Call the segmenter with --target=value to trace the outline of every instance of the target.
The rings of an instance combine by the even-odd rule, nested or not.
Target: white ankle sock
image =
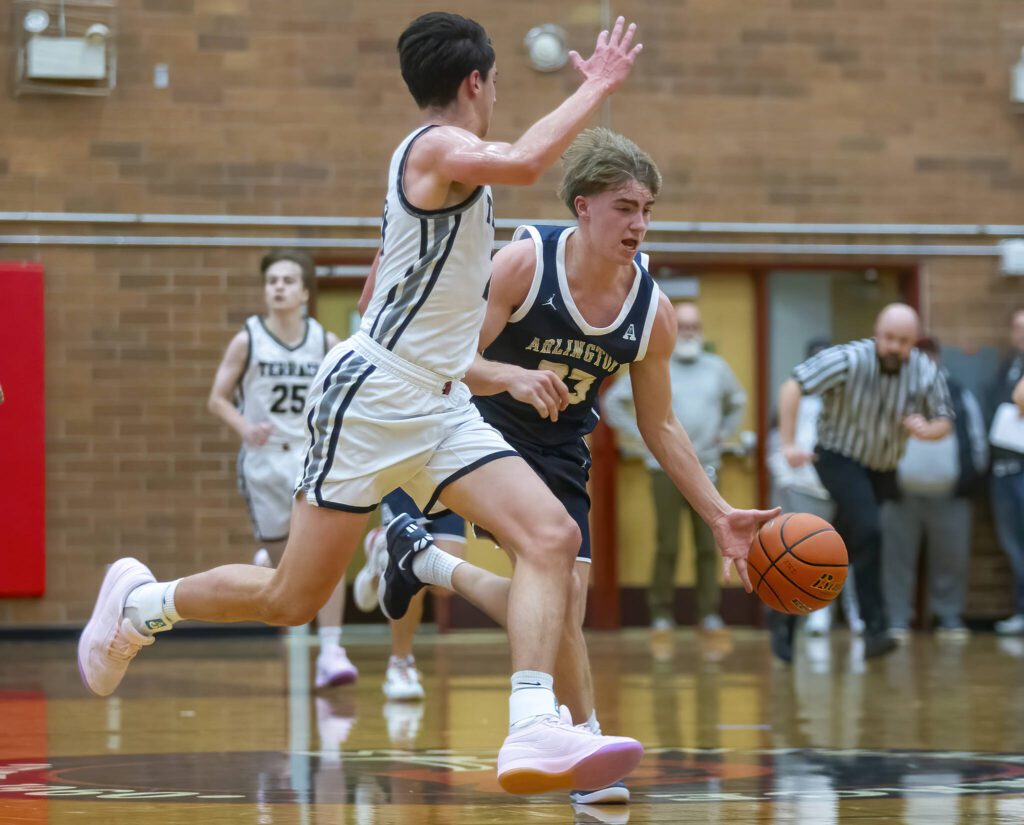
[[[181,618],[176,609],[174,599],[176,589],[181,579],[170,582],[158,582],[141,585],[130,592],[125,603],[124,614],[132,623],[136,630],[145,635],[150,635],[171,629]]]
[[[553,675],[535,671],[518,671],[511,677],[512,689],[509,702],[509,719],[510,729],[532,721],[540,717],[558,715],[557,703],[553,691]]]
[[[439,586],[449,590],[453,590],[452,577],[455,570],[464,561],[432,545],[425,550],[417,554],[412,560],[412,569],[417,578],[425,584]]]
[[[318,629],[318,637],[321,650],[332,647],[339,647],[343,629],[339,626],[333,627],[322,627]]]

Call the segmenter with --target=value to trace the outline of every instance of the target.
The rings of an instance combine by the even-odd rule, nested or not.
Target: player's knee
[[[540,528],[541,538],[535,545],[542,551],[548,560],[560,567],[571,566],[578,553],[582,539],[580,529],[574,520],[567,515],[554,519],[549,523]]]
[[[261,605],[262,619],[266,624],[292,627],[301,626],[312,622],[318,612],[318,606],[288,593],[284,589],[271,586],[265,592]]]

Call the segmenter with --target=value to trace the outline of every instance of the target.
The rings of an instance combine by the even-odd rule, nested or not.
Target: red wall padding
[[[41,596],[45,588],[45,453],[44,341],[43,267],[36,263],[0,262],[0,383],[5,399],[0,408],[0,596]]]

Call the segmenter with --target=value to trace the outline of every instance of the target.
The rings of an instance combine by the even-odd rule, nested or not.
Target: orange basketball
[[[798,615],[806,614],[826,606],[841,592],[848,571],[848,556],[844,542],[831,524],[819,517],[808,513],[784,513],[762,525],[752,544],[748,558],[749,575],[754,591],[765,604],[776,611]]]

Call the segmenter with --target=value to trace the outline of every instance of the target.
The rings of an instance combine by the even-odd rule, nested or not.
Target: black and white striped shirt
[[[798,365],[792,374],[805,394],[822,395],[823,407],[818,426],[818,444],[821,448],[844,455],[875,471],[895,470],[909,436],[902,423],[907,415],[920,414],[929,419],[941,417],[953,419],[952,405],[946,381],[935,363],[921,351],[914,349],[898,373],[888,374],[881,371],[874,339],[863,339],[827,349]]]

